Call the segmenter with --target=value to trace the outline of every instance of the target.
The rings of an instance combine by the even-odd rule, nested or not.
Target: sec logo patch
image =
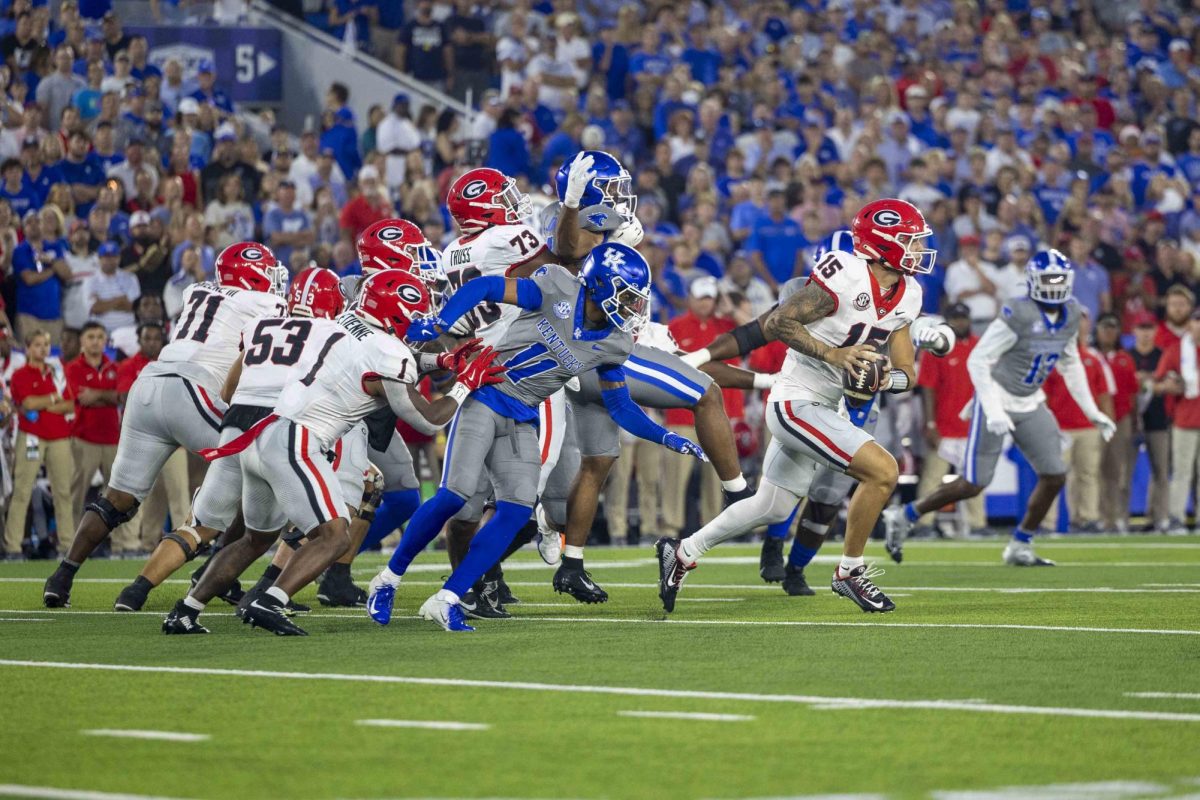
[[[561,319],[566,319],[570,316],[571,310],[570,304],[565,301],[562,301],[555,304],[553,307],[554,312],[557,317]]]
[[[865,293],[859,293],[854,302],[855,307],[860,310],[865,310],[870,304],[871,300],[869,294]]]

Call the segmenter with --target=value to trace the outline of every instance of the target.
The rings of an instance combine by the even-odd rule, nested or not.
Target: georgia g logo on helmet
[[[461,191],[464,198],[471,200],[478,198],[487,190],[487,184],[481,180],[473,180],[466,184]]]
[[[902,221],[901,215],[896,211],[892,209],[881,209],[872,216],[872,221],[876,224],[882,227],[893,227],[899,225]]]
[[[251,246],[244,249],[241,253],[241,258],[248,260],[262,260],[264,256],[263,252],[260,248]]]
[[[420,302],[422,298],[420,290],[414,286],[410,285],[400,285],[397,289],[397,293],[401,300],[409,304],[416,304]]]
[[[384,241],[389,242],[394,241],[402,237],[404,233],[400,228],[393,226],[382,228],[377,234],[378,238]]]

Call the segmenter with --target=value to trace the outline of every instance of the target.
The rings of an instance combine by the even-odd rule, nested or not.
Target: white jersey
[[[637,333],[635,342],[639,345],[664,351],[672,354],[679,353],[679,347],[669,329],[665,324],[649,321]]]
[[[912,276],[903,276],[886,296],[881,290],[866,261],[856,255],[839,251],[830,251],[815,265],[809,280],[829,293],[834,298],[835,308],[828,316],[806,326],[809,333],[820,342],[836,348],[871,342],[882,348],[894,332],[911,324],[921,314],[922,288]],[[842,398],[842,369],[789,349],[778,379],[769,396],[769,401],[802,400],[837,408]]]
[[[243,368],[229,406],[240,405],[274,408],[294,368],[301,376],[307,375],[315,365],[321,348],[304,346],[312,338],[315,319],[293,318],[268,318],[250,321],[242,331],[241,342]]]
[[[248,323],[266,317],[284,317],[287,309],[284,299],[270,293],[224,287],[208,282],[191,285],[183,294],[183,310],[179,322],[172,331],[172,340],[162,351],[158,360],[162,370],[177,372],[214,388],[222,385],[230,368],[240,355],[241,333]]]
[[[476,234],[459,237],[446,248],[442,257],[442,263],[452,290],[457,290],[467,281],[480,276],[509,276],[512,271],[543,253],[547,248],[545,242],[530,226],[523,224],[508,224],[490,227]],[[511,305],[487,303],[478,306],[462,318],[468,320],[475,335],[481,337],[485,346],[497,346],[513,320],[521,313],[521,309]]]
[[[387,399],[367,394],[363,386],[366,379],[377,378],[411,384],[418,380],[417,363],[410,349],[398,339],[369,326],[352,313],[344,313],[335,320],[304,320],[312,325],[296,364],[290,368],[275,409],[277,414],[305,426],[317,437],[323,449],[328,449],[366,416],[387,404]]]

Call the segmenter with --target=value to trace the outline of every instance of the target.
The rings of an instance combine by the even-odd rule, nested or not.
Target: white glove
[[[472,332],[472,325],[470,315],[465,315],[458,320],[449,328],[449,333],[455,337],[462,338],[466,336]]]
[[[564,206],[573,209],[579,208],[582,196],[587,188],[596,177],[596,173],[593,168],[594,160],[590,154],[575,159],[572,163],[568,173],[567,187],[564,193],[563,202]]]
[[[771,374],[759,373],[755,373],[753,381],[753,385],[756,390],[765,390],[773,388],[779,377],[778,373]]]
[[[944,356],[950,352],[956,341],[955,334],[949,326],[943,323],[937,323],[930,318],[922,317],[913,322],[910,328],[910,333],[914,346],[920,349],[924,349],[939,357]]]
[[[1014,426],[1012,420],[1006,412],[1000,411],[996,417],[990,415],[987,417],[986,424],[989,433],[998,436],[1003,436],[1013,430]]]
[[[711,360],[711,356],[707,348],[703,348],[699,350],[679,355],[682,361],[692,367],[697,369]]]
[[[638,219],[634,217],[619,228],[609,237],[609,241],[624,244],[634,248],[643,240],[644,232],[642,225]]]
[[[1106,415],[1102,413],[1098,413],[1088,420],[1099,430],[1104,442],[1110,441],[1115,434],[1116,430],[1116,423]]]

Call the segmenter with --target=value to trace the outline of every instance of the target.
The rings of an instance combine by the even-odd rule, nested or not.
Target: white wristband
[[[909,390],[909,377],[907,373],[899,369],[893,369],[889,372],[891,379],[890,384],[887,391],[891,393],[900,393]]]
[[[455,383],[445,395],[454,400],[461,407],[471,392],[463,383]]]
[[[754,376],[753,385],[756,390],[762,390],[771,389],[774,385],[777,379],[777,374],[756,373]]]
[[[711,360],[711,355],[708,348],[699,349],[701,350],[683,354],[680,357],[683,362],[694,368],[698,368]]]

